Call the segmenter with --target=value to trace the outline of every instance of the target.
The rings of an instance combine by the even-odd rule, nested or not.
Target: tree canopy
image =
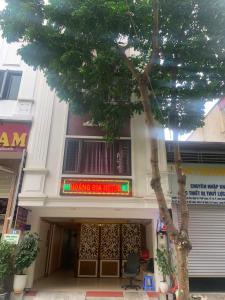
[[[158,32],[154,36],[153,15],[153,0],[147,0],[27,0],[6,0],[7,5],[0,15],[0,22],[4,36],[8,42],[22,41],[23,43],[19,53],[27,64],[43,70],[51,87],[55,89],[60,99],[69,102],[76,112],[83,113],[89,113],[96,123],[101,123],[106,130],[115,136],[124,120],[136,113],[140,113],[143,109],[139,96],[138,83],[128,64],[132,63],[133,69],[141,73],[147,70],[149,90],[155,94],[151,102],[151,108],[155,117],[164,127],[177,128],[181,130],[191,130],[203,125],[205,101],[221,96],[224,92],[225,84],[224,80],[225,68],[225,36],[224,32],[225,24],[225,2],[221,0],[210,1],[206,0],[159,0]],[[157,39],[158,56],[152,56],[154,39]]]
[[[178,143],[175,148],[175,162],[179,188],[178,198],[180,203],[181,225],[177,229],[169,213],[160,178],[158,147],[158,138],[155,132],[155,119],[165,127],[182,130],[191,130],[203,125],[204,115],[204,105],[206,101],[223,95],[225,87],[224,77],[225,71],[225,33],[225,0],[219,0],[53,0],[6,0],[7,6],[0,14],[0,24],[4,35],[8,42],[21,41],[22,43],[19,53],[27,64],[43,70],[50,86],[55,89],[60,99],[69,102],[76,112],[89,114],[95,124],[101,124],[109,137],[113,139],[119,135],[119,130],[126,119],[143,110],[150,140],[152,176],[151,185],[154,190],[159,206],[160,216],[167,226],[167,232],[174,242],[177,253],[179,292],[179,299],[185,300],[189,299],[187,257],[191,247],[188,235],[188,208],[185,193],[185,176],[182,171]]]

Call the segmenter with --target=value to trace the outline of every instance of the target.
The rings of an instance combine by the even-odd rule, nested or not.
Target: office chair
[[[129,254],[127,261],[124,266],[124,270],[123,275],[128,278],[129,278],[129,284],[121,286],[125,289],[125,290],[129,288],[133,289],[132,288],[137,290],[141,288],[139,285],[133,284],[133,281],[140,271],[140,265],[139,258],[138,254],[133,253]]]

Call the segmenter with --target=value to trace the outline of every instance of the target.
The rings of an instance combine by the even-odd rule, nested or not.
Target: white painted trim
[[[45,203],[45,197],[42,196],[38,197],[33,197],[33,200],[32,201],[22,200],[21,202],[21,196],[23,199],[23,194],[19,194],[19,206],[25,207],[26,206],[28,207],[29,206],[33,208],[34,207],[43,207]]]
[[[69,109],[69,105],[67,105],[67,111],[65,119],[64,128],[64,133],[62,139],[61,147],[60,160],[58,176],[59,180],[58,181],[57,191],[57,195],[60,196],[61,183],[61,179],[63,172],[64,155],[65,152],[66,136],[67,129],[68,123]]]
[[[132,194],[135,195],[136,193],[136,189],[135,172],[134,159],[134,155],[135,151],[134,150],[134,146],[135,140],[133,134],[133,118],[131,118],[130,122],[130,126],[131,142],[131,158],[130,156],[131,162],[131,166],[132,182]]]
[[[119,211],[125,209],[133,209],[137,210],[150,209],[158,210],[158,206],[155,199],[135,198],[130,198],[102,197],[78,197],[80,196],[74,197],[69,197],[65,196],[59,197],[47,197],[46,195],[42,194],[21,193],[19,196],[19,205],[27,207],[33,207],[48,208],[46,207],[53,208],[69,208],[67,209],[76,208],[86,208],[90,209],[95,208],[100,209],[98,208],[114,209]]]
[[[36,101],[34,99],[26,98],[18,98],[17,101],[20,102],[29,102],[33,103]]]
[[[92,136],[76,135],[67,135],[64,137],[69,138],[73,138],[88,139],[104,139],[104,136]],[[131,137],[121,137],[119,138],[117,139],[119,140],[131,140]]]
[[[63,174],[62,173],[61,178],[67,177],[72,178],[97,178],[104,179],[108,178],[112,179],[110,178],[121,179],[130,179],[134,178],[132,176],[120,175],[96,175],[80,174],[70,174],[66,173],[68,174]]]
[[[37,168],[29,167],[31,168],[27,167],[26,169],[26,166],[23,170],[24,172],[29,173],[39,173],[46,174],[46,176],[49,172],[49,170],[45,168]]]
[[[19,121],[32,122],[33,118],[31,115],[25,116],[27,115],[19,115],[5,116],[1,116],[0,114],[0,120],[13,121]]]

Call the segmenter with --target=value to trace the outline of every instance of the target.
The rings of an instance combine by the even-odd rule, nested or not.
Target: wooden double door
[[[127,258],[128,254],[131,252],[139,252],[141,247],[142,238],[141,233],[141,224],[81,224],[79,253],[78,270],[78,277],[121,277],[121,268],[123,263]]]

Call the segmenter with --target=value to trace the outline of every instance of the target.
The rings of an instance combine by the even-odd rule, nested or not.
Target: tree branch
[[[127,48],[122,47],[116,43],[115,44],[115,45],[121,56],[128,68],[131,72],[133,76],[136,80],[139,80],[140,74],[140,72],[136,70],[132,62],[127,56],[125,52],[125,51]]]
[[[181,218],[180,232],[184,231],[188,236],[189,215],[189,211],[188,207],[186,194],[185,190],[186,184],[186,177],[182,170],[181,159],[179,144],[178,138],[178,134],[177,130],[174,130],[175,149],[174,150],[174,158],[176,171],[178,184],[178,198],[180,210]]]
[[[153,24],[152,43],[152,54],[149,62],[145,67],[144,72],[147,76],[152,70],[152,68],[156,62],[158,58],[159,54],[159,37],[158,39],[159,31],[159,0],[153,0]]]
[[[151,156],[152,176],[151,185],[155,193],[158,202],[160,215],[161,219],[167,226],[167,231],[170,237],[173,239],[179,234],[174,224],[169,212],[167,204],[162,187],[159,167],[158,160],[158,139],[156,129],[157,128],[155,122],[151,109],[150,102],[151,102],[149,98],[154,96],[151,92],[150,97],[147,82],[147,78],[145,74],[141,74],[139,82],[139,86],[145,117],[146,124],[149,131],[150,141]]]

